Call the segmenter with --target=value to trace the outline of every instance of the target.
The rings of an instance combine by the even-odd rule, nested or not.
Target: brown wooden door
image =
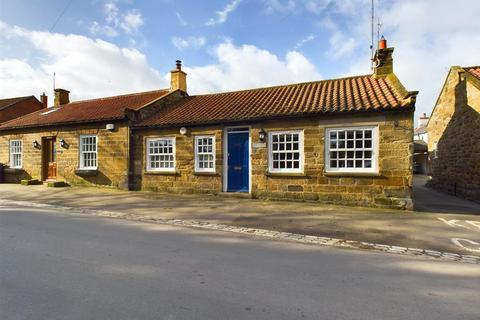
[[[45,138],[43,142],[44,159],[43,163],[44,175],[45,179],[56,179],[57,175],[56,152],[56,138]]]

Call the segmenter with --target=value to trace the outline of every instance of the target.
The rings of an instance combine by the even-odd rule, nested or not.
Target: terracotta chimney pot
[[[387,41],[384,37],[383,34],[381,38],[379,41],[378,45],[378,49],[386,49],[387,47]]]

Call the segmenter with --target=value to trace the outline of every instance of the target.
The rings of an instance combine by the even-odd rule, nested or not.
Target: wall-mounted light
[[[112,123],[108,123],[110,124],[106,124],[106,130],[113,131],[115,129],[115,125]]]
[[[261,142],[265,142],[266,137],[266,133],[264,129],[262,129],[264,128],[260,129],[259,134],[259,139]]]
[[[68,145],[64,139],[61,139],[60,142],[60,146],[63,148],[68,148]]]
[[[33,143],[33,148],[38,149],[40,149],[40,143],[39,142],[35,140]]]
[[[181,135],[185,135],[187,132],[187,128],[183,127],[181,127],[179,131],[179,132]]]

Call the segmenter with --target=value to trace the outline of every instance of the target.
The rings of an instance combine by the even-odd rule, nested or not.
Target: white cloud
[[[322,13],[328,7],[331,2],[331,0],[304,0],[304,5],[307,11],[317,14]],[[340,1],[341,2],[345,0]]]
[[[56,86],[71,90],[71,95],[73,100],[134,92],[168,87],[169,83],[163,79],[158,72],[149,66],[144,54],[135,49],[121,48],[109,42],[89,38],[84,36],[71,34],[67,35],[62,34],[34,31],[8,25],[0,21],[0,38],[6,38],[24,48],[28,48],[31,54],[37,60],[0,59],[0,96],[12,96],[36,94],[37,95],[44,91],[48,94],[52,92],[52,74],[56,73]],[[50,102],[54,101],[50,96]]]
[[[293,13],[297,11],[297,1],[295,0],[288,0],[284,1],[278,0],[264,0],[265,12],[265,13],[270,14],[277,13],[275,12],[286,13]]]
[[[268,14],[276,13],[277,12],[285,14],[288,13],[298,13],[304,10],[311,13],[315,14],[319,14],[324,12],[329,6],[332,2],[332,0],[263,0],[265,8],[265,12]],[[342,0],[341,2],[346,0]]]
[[[454,65],[468,66],[480,64],[480,18],[480,2],[476,0],[466,0],[461,2],[462,10],[458,10],[459,2],[444,0],[436,1],[434,6],[429,0],[403,0],[387,4],[377,9],[383,23],[383,32],[388,41],[389,45],[395,47],[394,58],[394,70],[407,89],[420,91],[416,104],[418,113],[430,113],[445,79],[449,68]],[[366,49],[362,54],[357,55],[358,61],[352,65],[348,74],[355,74],[369,72],[369,53]],[[368,28],[368,22],[358,20],[351,23],[355,25],[350,36],[365,40],[367,44],[368,38],[363,35]],[[354,11],[360,10],[361,2]]]
[[[294,47],[295,50],[299,49],[301,47],[305,44],[309,42],[314,40],[316,37],[315,35],[311,34],[309,34],[309,35],[298,42]]]
[[[357,46],[356,40],[352,37],[348,37],[344,34],[342,32],[336,31],[331,36],[329,40],[330,47],[327,53],[327,55],[332,57],[334,59],[338,59],[345,56],[353,53]]]
[[[138,10],[134,9],[123,13],[118,7],[115,0],[104,3],[103,10],[105,18],[105,23],[100,23],[96,21],[92,22],[89,28],[90,33],[94,35],[104,35],[110,37],[114,37],[119,35],[119,31],[123,31],[128,34],[135,34],[144,23],[142,15]]]
[[[107,23],[115,25],[118,25],[119,21],[118,17],[120,12],[115,2],[111,1],[106,3],[105,2],[104,7],[105,19]]]
[[[122,22],[120,23],[120,27],[125,31],[130,34],[137,32],[139,28],[144,24],[143,19],[141,13],[135,10],[134,10],[127,12],[122,18]]]
[[[226,6],[223,10],[219,11],[216,12],[216,18],[212,18],[208,21],[205,24],[210,26],[224,23],[227,19],[229,14],[235,10],[238,6],[240,4],[241,0],[234,0],[229,3]]]
[[[236,46],[232,43],[227,41],[218,45],[213,52],[217,62],[209,65],[189,68],[184,68],[188,74],[189,92],[194,93],[217,92],[243,89],[307,81],[320,80],[321,76],[311,62],[300,53],[294,51],[288,52],[283,60],[270,52],[251,45]]]
[[[185,38],[177,37],[173,37],[172,39],[172,43],[177,49],[182,50],[190,48],[197,49],[201,48],[205,45],[207,41],[205,37],[201,36],[199,37],[195,37],[190,37]]]
[[[118,33],[115,29],[108,25],[102,25],[95,21],[94,21],[89,28],[90,33],[93,34],[97,34],[95,35],[101,34],[105,35],[109,37],[114,37],[118,35]]]
[[[89,38],[81,35],[52,33],[29,30],[5,24],[0,21],[0,43],[6,39],[28,50],[27,56],[35,56],[36,60],[23,60],[16,58],[0,59],[0,97],[27,95],[34,94],[38,96],[41,92],[52,93],[52,76],[55,71],[57,87],[62,87],[71,91],[72,101],[82,99],[169,87],[169,72],[162,75],[148,64],[145,55],[136,49],[122,48],[103,40]],[[227,40],[213,47],[212,53],[215,63],[203,66],[183,67],[188,74],[189,93],[193,94],[243,89],[315,80],[320,80],[321,76],[312,63],[299,52],[291,51],[282,58],[266,50],[250,45],[237,46]],[[54,101],[50,94],[50,102]]]

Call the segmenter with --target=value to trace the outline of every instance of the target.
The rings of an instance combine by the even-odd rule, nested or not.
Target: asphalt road
[[[113,319],[324,319],[419,319],[452,320],[480,318],[480,267],[474,265],[426,260],[420,258],[314,246],[252,238],[231,234],[71,214],[65,215],[40,209],[0,207],[0,319]]]

